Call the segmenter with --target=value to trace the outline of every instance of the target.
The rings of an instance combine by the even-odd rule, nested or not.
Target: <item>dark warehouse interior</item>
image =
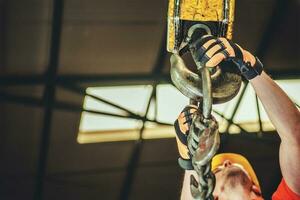
[[[0,200],[61,200],[65,199],[80,200],[117,200],[179,199],[183,177],[183,171],[177,164],[178,153],[175,138],[145,139],[110,142],[78,143],[78,135],[82,111],[96,115],[135,119],[143,124],[138,131],[140,135],[144,132],[146,121],[166,126],[171,124],[146,118],[152,100],[156,101],[156,85],[171,83],[170,74],[169,54],[166,50],[166,32],[168,1],[154,0],[150,1],[140,0],[114,1],[92,0],[0,0]],[[258,56],[264,64],[265,71],[275,80],[300,80],[300,25],[300,0],[245,0],[236,2],[233,40]],[[256,171],[260,181],[265,199],[270,199],[281,179],[278,155],[280,140],[275,131],[263,131],[259,116],[257,133],[249,132],[241,127],[241,134],[229,134],[228,130],[221,134],[221,143],[220,152],[234,152],[246,155]],[[124,86],[129,85],[151,85],[153,89],[144,114],[138,114],[120,106],[117,102],[109,101],[86,93],[87,87]],[[87,109],[83,105],[86,96],[124,111],[125,115],[119,115],[100,110]],[[243,95],[241,95],[230,117],[221,116],[230,124],[240,126],[233,121]],[[300,99],[293,102],[299,107]]]

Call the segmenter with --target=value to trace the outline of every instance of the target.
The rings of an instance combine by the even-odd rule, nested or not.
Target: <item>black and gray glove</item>
[[[207,35],[197,39],[189,44],[189,48],[195,60],[201,64],[207,67],[214,67],[218,65],[223,61],[228,61],[233,63],[239,70],[242,75],[248,80],[250,80],[257,76],[261,74],[263,70],[263,65],[258,58],[253,56],[252,54],[245,50],[240,47],[240,46],[225,38],[219,38],[209,35]]]
[[[192,105],[187,105],[182,111],[178,117],[174,124],[176,134],[176,138],[178,150],[180,156],[178,160],[180,167],[186,170],[190,170],[194,169],[192,164],[190,151],[189,151],[187,143],[187,139],[189,132],[190,127],[192,123],[193,114],[197,111],[197,107]]]

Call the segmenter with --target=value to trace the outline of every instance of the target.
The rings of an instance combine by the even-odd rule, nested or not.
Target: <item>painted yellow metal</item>
[[[170,0],[169,3],[170,4],[172,4],[172,6],[169,5],[169,10],[168,14],[169,12],[168,21],[168,27],[167,44],[167,51],[172,52],[174,51],[175,45],[175,34],[174,19],[173,14],[174,16],[174,0]]]
[[[223,9],[224,7],[224,1],[222,0],[183,0],[181,1],[180,10],[180,19],[184,20],[199,21],[221,21],[224,17]]]
[[[224,4],[224,0],[181,0],[180,3],[179,19],[182,20],[205,22],[209,21],[212,22],[219,22],[223,21],[225,13]],[[175,0],[169,0],[168,15],[168,27],[167,50],[173,53],[175,45],[175,33],[174,18],[174,14]],[[225,37],[231,40],[233,29],[234,14],[235,4],[235,0],[228,0],[229,5],[228,14],[228,28]]]
[[[174,17],[174,4],[172,0],[169,0],[169,4],[168,19],[167,24],[168,22],[167,36],[167,51],[172,52],[174,51],[175,45],[175,34]]]
[[[235,4],[235,0],[230,0],[229,3],[229,11],[228,15],[229,13],[228,27],[226,35],[227,40],[228,39],[232,39],[233,35],[233,28],[234,18]]]

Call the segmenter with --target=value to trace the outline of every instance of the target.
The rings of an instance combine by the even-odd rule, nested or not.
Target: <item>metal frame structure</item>
[[[43,198],[44,185],[47,168],[47,163],[50,143],[51,127],[52,118],[54,105],[55,105],[55,99],[56,87],[55,82],[59,65],[60,45],[63,17],[64,1],[56,0],[53,3],[53,11],[52,27],[51,40],[52,42],[50,47],[49,64],[48,68],[46,72],[46,82],[43,95],[44,105],[44,115],[42,131],[39,150],[38,163],[36,178],[36,189],[34,199],[38,200]]]
[[[155,64],[151,74],[110,75],[80,75],[76,74],[58,75],[60,45],[64,6],[64,0],[53,0],[53,12],[51,41],[50,52],[50,60],[48,68],[44,74],[30,75],[14,75],[0,76],[0,97],[0,102],[10,102],[14,103],[40,107],[44,109],[44,113],[43,126],[41,132],[41,137],[37,167],[35,195],[33,199],[38,200],[43,199],[44,184],[47,173],[47,162],[50,143],[52,117],[54,109],[58,109],[73,112],[88,112],[101,115],[105,115],[123,118],[128,118],[140,120],[144,123],[140,131],[140,139],[136,141],[127,167],[127,171],[120,194],[119,199],[126,200],[130,197],[131,190],[143,145],[142,135],[145,127],[145,122],[152,122],[164,125],[170,125],[156,120],[148,119],[147,114],[152,101],[156,102],[156,86],[160,83],[172,83],[168,74],[163,74],[163,66],[167,56],[166,47],[166,34],[164,34]],[[79,86],[83,83],[93,85],[112,85],[135,84],[151,84],[153,88],[147,107],[143,116],[136,114],[125,108],[114,103],[86,93],[85,88]],[[121,115],[93,110],[84,109],[82,105],[56,100],[55,94],[57,86],[63,88],[77,94],[84,96],[88,96],[96,100],[114,107],[125,112],[125,115]],[[256,53],[263,62],[266,51],[271,43],[271,39],[274,29],[283,16],[287,11],[287,3],[283,0],[277,0],[273,15],[263,35]],[[35,86],[40,85],[44,86],[44,92],[42,98],[23,96],[12,94],[1,89],[6,86],[21,86]],[[231,117],[227,119],[221,114],[215,111],[213,111],[229,123],[228,128],[233,124],[239,127],[244,134],[248,132],[233,122],[235,116],[245,92],[247,84],[246,83],[232,113]],[[290,71],[271,71],[270,74],[275,78],[300,78],[300,72]],[[260,137],[263,132],[259,106],[257,96],[256,98],[258,121],[260,129],[258,134]]]

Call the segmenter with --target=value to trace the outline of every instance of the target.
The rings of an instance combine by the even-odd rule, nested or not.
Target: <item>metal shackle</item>
[[[212,96],[212,100],[214,104],[223,103],[229,101],[237,95],[240,88],[242,80],[241,75],[230,66],[230,61],[222,61],[221,66],[216,66],[213,72],[210,72],[211,80]],[[171,66],[170,72],[172,81],[177,88],[181,93],[189,98],[199,102],[203,97],[203,92],[202,87],[203,83],[201,76],[198,74],[193,72],[186,66],[184,61],[178,53],[174,53],[176,54],[172,54],[170,58]],[[204,25],[200,26],[196,23],[197,27],[191,27],[185,43],[187,43],[191,38],[193,33],[198,29],[203,29],[205,33],[210,33],[206,30],[209,28]],[[199,62],[193,57],[194,60],[197,65],[198,71],[205,66],[199,66]]]
[[[203,97],[202,86],[202,81],[201,77],[187,68],[182,58],[177,54],[173,54],[170,59],[171,63],[171,77],[172,81],[176,87],[181,93],[187,97],[196,101],[200,101]],[[216,70],[211,76],[212,88],[212,93],[213,103],[217,104],[226,102],[234,98],[238,93],[241,86],[242,79],[241,76],[235,73],[222,71],[218,66]]]

